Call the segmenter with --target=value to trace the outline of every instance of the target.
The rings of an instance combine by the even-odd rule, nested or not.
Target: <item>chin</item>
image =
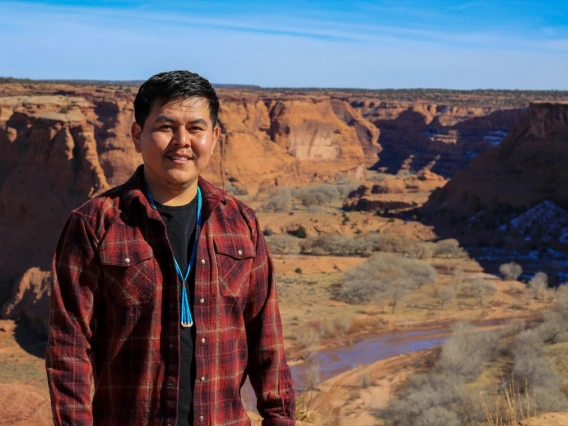
[[[198,177],[198,173],[182,172],[176,171],[174,172],[170,171],[167,175],[167,180],[170,185],[183,188],[188,186],[195,182]]]

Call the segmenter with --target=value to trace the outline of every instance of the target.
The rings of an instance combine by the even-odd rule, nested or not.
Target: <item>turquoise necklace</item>
[[[197,191],[198,202],[197,211],[197,221],[195,237],[193,248],[189,264],[185,274],[183,274],[174,254],[174,262],[177,275],[180,280],[182,285],[181,308],[181,327],[186,328],[193,326],[193,320],[190,309],[187,287],[188,287],[187,282],[190,272],[195,263],[196,256],[199,236],[200,235],[202,203],[202,196],[200,188],[198,186]],[[154,200],[149,190],[147,191],[148,198],[154,210],[157,210]]]

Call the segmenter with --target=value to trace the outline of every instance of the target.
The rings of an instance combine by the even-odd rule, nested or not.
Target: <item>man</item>
[[[217,120],[219,101],[209,81],[187,70],[156,74],[141,86],[134,103],[135,117],[131,132],[136,151],[142,154],[143,163],[129,181],[88,202],[72,212],[60,238],[52,266],[52,302],[46,363],[55,425],[250,425],[239,395],[247,374],[258,398],[258,410],[264,419],[263,425],[294,425],[295,397],[290,372],[285,359],[272,260],[253,210],[200,177],[210,160],[220,132]],[[94,379],[94,392],[91,396],[91,374]]]

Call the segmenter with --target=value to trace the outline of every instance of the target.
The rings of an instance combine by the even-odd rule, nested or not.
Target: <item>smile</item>
[[[165,156],[170,160],[176,162],[180,162],[184,163],[189,161],[192,160],[192,157],[180,156],[173,156],[169,155],[171,156]]]

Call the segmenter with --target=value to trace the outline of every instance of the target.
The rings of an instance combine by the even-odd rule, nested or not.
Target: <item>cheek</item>
[[[150,136],[144,139],[141,146],[143,152],[153,153],[160,152],[165,150],[169,143],[169,138],[162,134],[151,134]]]
[[[212,139],[208,136],[203,136],[203,137],[196,139],[192,145],[197,154],[202,156],[211,154]]]

